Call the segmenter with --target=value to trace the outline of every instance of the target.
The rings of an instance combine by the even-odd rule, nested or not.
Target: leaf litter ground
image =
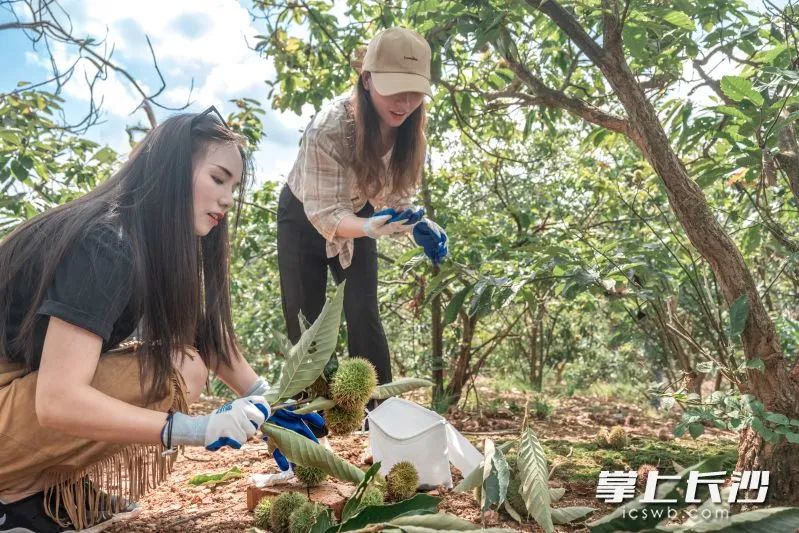
[[[549,486],[566,488],[566,494],[555,506],[585,506],[598,508],[592,518],[612,512],[616,507],[595,499],[596,480],[600,470],[631,470],[649,462],[667,473],[673,472],[673,462],[687,466],[707,456],[736,448],[735,434],[709,428],[699,440],[670,438],[671,428],[676,424],[676,415],[657,414],[651,410],[608,398],[572,396],[552,400],[553,410],[549,418],[540,420],[529,414],[532,427],[545,448],[550,468],[556,466]],[[188,449],[179,458],[170,478],[140,501],[141,512],[136,517],[113,525],[107,531],[123,533],[183,531],[224,532],[245,531],[254,525],[253,515],[246,510],[246,491],[251,473],[278,473],[265,443],[252,441],[242,450],[224,450],[214,453],[199,449]],[[498,394],[486,386],[478,386],[482,405],[469,411],[452,408],[444,415],[480,449],[486,437],[499,443],[519,436],[526,400],[524,393],[514,391]],[[481,525],[479,507],[471,494],[456,493],[442,489],[433,492],[444,497],[438,509]],[[368,435],[351,435],[344,437],[331,437],[330,441],[337,454],[364,469]],[[621,424],[632,438],[628,448],[617,451],[599,448],[593,443],[597,430]],[[240,468],[245,476],[217,486],[192,486],[188,481],[197,474],[221,472],[234,467]],[[505,527],[525,531],[542,531],[533,523],[519,524],[505,515],[492,513],[481,523],[488,527]],[[208,412],[223,402],[214,398],[204,398],[191,409],[196,413]],[[560,532],[587,531],[583,525],[575,524],[555,527]],[[425,406],[430,400],[418,393],[407,396]],[[294,483],[274,487],[280,490],[305,490]],[[455,485],[462,478],[461,473],[452,468]]]

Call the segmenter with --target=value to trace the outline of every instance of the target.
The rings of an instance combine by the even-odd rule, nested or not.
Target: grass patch
[[[562,440],[547,440],[542,443],[550,464],[557,460],[559,464],[552,477],[564,481],[595,486],[601,470],[635,470],[643,464],[653,464],[664,474],[674,473],[673,461],[685,468],[711,456],[727,453],[731,458],[723,463],[723,468],[729,471],[733,469],[737,454],[737,442],[731,439],[715,438],[712,442],[706,439],[673,441],[666,442],[655,439],[646,439],[631,437],[630,442],[625,450],[614,450],[602,448],[593,443]],[[571,457],[566,457],[572,449]]]

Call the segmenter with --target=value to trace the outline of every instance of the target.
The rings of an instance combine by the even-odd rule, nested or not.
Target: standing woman
[[[426,152],[424,95],[432,96],[430,86],[431,51],[427,42],[415,32],[402,28],[391,28],[375,36],[368,46],[357,83],[351,94],[334,99],[322,108],[305,131],[298,156],[280,196],[278,210],[278,254],[283,310],[290,340],[296,343],[301,335],[298,312],[312,322],[320,313],[325,300],[328,268],[337,284],[346,279],[344,309],[348,331],[348,354],[366,358],[375,366],[380,384],[392,381],[388,344],[379,316],[377,293],[378,262],[376,240],[386,235],[406,233],[413,230],[418,242],[424,246],[422,234],[433,235],[436,245],[435,262],[446,254],[445,236],[438,226],[426,219],[415,225],[422,213],[410,210],[410,200],[419,186]],[[392,221],[391,214],[374,216],[375,209],[387,208],[406,213],[402,220]]]
[[[269,416],[269,407],[262,396],[267,387],[240,354],[232,327],[229,282],[228,212],[236,212],[235,192],[248,173],[243,139],[210,113],[173,116],[148,133],[116,174],[83,197],[33,217],[0,241],[0,531],[46,532],[85,528],[109,517],[165,478],[175,458],[163,456],[179,445],[194,445],[216,450],[224,446],[240,447]],[[208,415],[188,416],[187,405],[197,400],[211,369],[242,398]],[[121,344],[139,326],[140,342],[126,346]]]

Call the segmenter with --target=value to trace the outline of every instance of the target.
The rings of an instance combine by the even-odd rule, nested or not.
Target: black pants
[[[326,258],[326,241],[310,223],[304,212],[302,203],[294,196],[288,186],[284,186],[279,199],[277,222],[278,257],[283,311],[290,341],[295,344],[301,336],[298,315],[300,311],[312,323],[319,315],[325,302],[328,268],[337,284],[347,279],[344,298],[344,312],[347,326],[349,355],[366,358],[376,367],[379,384],[391,382],[392,378],[388,346],[378,311],[377,286],[378,263],[376,241],[367,237],[354,239],[354,251],[351,265],[346,269],[342,268],[338,257]],[[370,216],[375,210],[368,202],[357,215],[364,217]]]

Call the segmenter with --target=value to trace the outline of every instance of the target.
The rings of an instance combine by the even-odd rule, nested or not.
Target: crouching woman
[[[118,173],[84,196],[43,213],[20,225],[0,242],[0,519],[0,531],[61,531],[68,527],[79,529],[101,522],[165,479],[176,456],[166,453],[181,445],[205,446],[211,450],[243,444],[269,416],[269,408],[262,396],[266,386],[239,353],[232,326],[229,287],[229,213],[237,207],[234,197],[249,168],[242,139],[211,113],[176,115],[149,132]],[[206,383],[210,368],[241,398],[211,414],[196,416],[184,414]],[[136,342],[124,342],[136,332]]]

